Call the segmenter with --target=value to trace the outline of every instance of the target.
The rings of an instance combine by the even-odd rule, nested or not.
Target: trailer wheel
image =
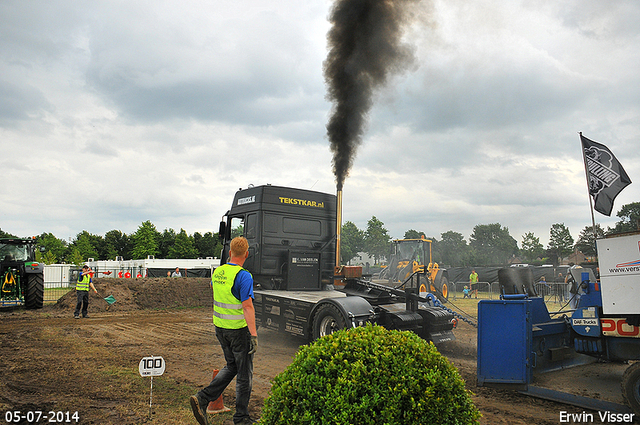
[[[327,303],[320,306],[313,320],[313,336],[314,340],[324,336],[329,335],[346,327],[346,321],[345,319],[337,307],[332,304]]]
[[[26,279],[27,282],[26,287],[24,300],[26,309],[38,309],[43,307],[44,289],[44,279],[42,273],[37,273],[33,274],[27,274]]]
[[[627,368],[624,373],[621,386],[622,386],[622,393],[623,397],[627,403],[636,414],[640,416],[640,362],[636,362]]]

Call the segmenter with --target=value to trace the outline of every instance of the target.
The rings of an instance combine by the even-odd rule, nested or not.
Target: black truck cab
[[[243,236],[249,241],[249,255],[243,267],[252,273],[256,286],[265,289],[294,290],[322,290],[332,284],[335,258],[336,210],[336,196],[329,194],[299,189],[266,185],[239,190],[235,195],[231,209],[226,213],[220,228],[220,235],[223,239],[222,265],[228,260],[229,246],[230,240],[236,236]]]

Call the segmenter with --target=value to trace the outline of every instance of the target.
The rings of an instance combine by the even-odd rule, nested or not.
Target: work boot
[[[208,402],[202,400],[197,394],[190,397],[190,402],[194,416],[200,425],[209,425],[208,418],[206,411],[207,406]]]
[[[249,425],[257,423],[257,422],[249,417],[245,417],[239,422],[234,422],[234,425]]]

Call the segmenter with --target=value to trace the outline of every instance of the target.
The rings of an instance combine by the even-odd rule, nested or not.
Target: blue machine
[[[577,305],[575,309],[557,313],[549,313],[543,298],[536,294],[531,268],[506,268],[499,271],[501,294],[500,300],[481,300],[478,305],[478,346],[477,373],[478,385],[512,389],[531,395],[592,409],[627,413],[634,412],[639,415],[640,391],[640,363],[633,364],[629,369],[630,382],[623,383],[623,394],[633,410],[626,406],[535,387],[532,383],[533,375],[602,360],[619,362],[640,359],[640,338],[632,337],[638,327],[624,322],[627,337],[606,331],[625,318],[604,315],[602,311],[602,300],[599,285],[590,269],[578,268],[571,271],[576,283]]]

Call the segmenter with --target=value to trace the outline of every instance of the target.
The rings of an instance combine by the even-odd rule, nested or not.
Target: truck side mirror
[[[220,223],[218,235],[220,240],[222,240],[224,237],[226,229],[226,223],[223,221],[220,222]]]

